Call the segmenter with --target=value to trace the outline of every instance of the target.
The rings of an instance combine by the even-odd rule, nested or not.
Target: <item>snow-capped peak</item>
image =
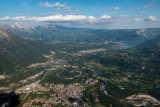
[[[27,32],[31,32],[36,28],[33,26],[29,26],[17,23],[13,24],[10,24],[2,25],[2,27],[4,30],[11,29],[22,30]]]
[[[34,29],[34,26],[29,26],[17,23],[13,24],[10,26],[13,28],[25,29],[28,30],[26,29],[30,30],[28,29]]]

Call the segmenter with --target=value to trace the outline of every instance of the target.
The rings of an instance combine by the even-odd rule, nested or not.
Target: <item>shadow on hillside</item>
[[[19,103],[20,102],[19,99],[18,95],[16,95],[14,91],[12,91],[8,93],[0,93],[0,107],[16,107]]]

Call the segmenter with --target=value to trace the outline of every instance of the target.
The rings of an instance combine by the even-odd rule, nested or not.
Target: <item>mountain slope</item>
[[[160,36],[159,36],[155,38],[140,44],[135,47],[129,50],[132,50],[134,55],[135,56],[139,57],[150,58],[155,59],[160,58]]]
[[[137,46],[132,50],[134,50],[134,54],[133,56],[141,58],[146,59],[144,67],[145,65],[146,67],[146,71],[148,71],[150,73],[157,74],[155,75],[160,75],[160,71],[159,73],[160,69],[160,36],[157,37],[153,39],[143,43]]]
[[[126,29],[116,30],[98,29],[80,28],[70,28],[52,25],[38,26],[26,26],[20,25],[22,26],[15,24],[17,25],[3,25],[3,28],[7,31],[12,33],[18,36],[20,36],[28,39],[32,39],[37,41],[48,42],[60,41],[75,42],[83,42],[92,43],[110,41],[116,41],[133,42],[141,42],[149,40],[160,35],[160,30],[159,28],[137,29]]]
[[[5,73],[14,73],[16,67],[19,67],[28,65],[32,63],[34,63],[39,61],[43,61],[46,59],[41,55],[48,52],[49,48],[49,46],[45,44],[31,41],[30,40],[26,40],[15,36],[5,31],[0,28],[0,74]]]
[[[160,49],[160,36],[157,37],[151,40],[145,42],[141,44],[136,46],[137,49],[150,49],[148,50],[153,49],[151,50],[156,49]]]

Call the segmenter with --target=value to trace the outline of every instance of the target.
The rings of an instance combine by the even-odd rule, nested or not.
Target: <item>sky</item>
[[[6,24],[15,24],[15,23],[31,25],[41,25],[50,24],[63,26],[70,27],[91,28],[100,29],[127,29],[150,28],[160,28],[160,0],[0,0],[0,23],[1,25]]]

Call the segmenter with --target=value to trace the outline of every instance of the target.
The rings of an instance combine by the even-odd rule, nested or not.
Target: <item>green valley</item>
[[[2,53],[0,62],[1,66],[0,69],[1,73],[0,78],[0,92],[7,93],[12,89],[19,98],[19,102],[18,106],[55,106],[59,107],[64,106],[80,106],[103,107],[107,106],[116,107],[148,106],[151,107],[153,105],[158,107],[160,104],[160,92],[159,94],[160,84],[159,74],[160,66],[160,37],[158,37],[143,43],[131,48],[126,47],[125,45],[119,42],[112,42],[112,41],[100,43],[84,43],[62,42],[45,44],[19,38],[15,42],[16,47],[13,47],[8,44],[10,48],[6,48],[8,53],[6,57],[10,57],[9,60],[3,59],[4,52]],[[13,66],[16,67],[11,63],[7,68],[8,62],[15,62],[13,63],[19,66],[17,70],[13,71]],[[14,52],[19,51],[17,54],[9,50],[13,48]],[[25,59],[21,59],[21,56],[25,56]],[[3,48],[1,44],[1,53]],[[29,45],[31,48],[27,49]],[[3,32],[7,34],[4,30]],[[28,63],[27,58],[29,61]]]

